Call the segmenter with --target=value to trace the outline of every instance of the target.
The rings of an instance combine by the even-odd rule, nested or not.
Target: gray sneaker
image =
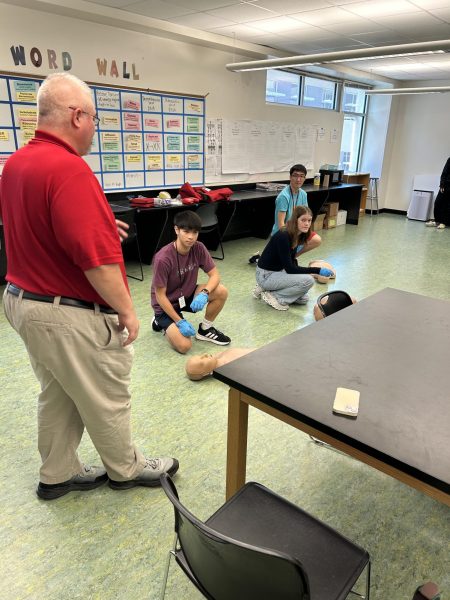
[[[264,302],[273,308],[280,311],[285,311],[289,309],[289,305],[280,303],[276,297],[271,293],[267,291],[264,291],[261,293],[261,297]]]
[[[102,467],[83,465],[81,472],[65,482],[54,484],[47,484],[39,482],[36,492],[39,498],[46,500],[51,500],[63,496],[72,491],[85,491],[97,488],[105,483],[108,478],[106,470]]]
[[[252,291],[252,296],[256,299],[260,299],[262,294],[263,290],[259,285],[258,283]]]
[[[120,481],[109,480],[109,486],[111,489],[118,490],[130,489],[137,486],[152,487],[160,486],[160,475],[163,473],[167,473],[171,476],[176,473],[179,467],[178,459],[166,457],[161,457],[159,458],[146,458],[146,463],[142,472],[132,480]]]

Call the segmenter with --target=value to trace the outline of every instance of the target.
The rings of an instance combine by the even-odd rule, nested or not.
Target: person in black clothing
[[[426,226],[435,227],[438,229],[445,229],[446,226],[450,226],[450,157],[446,163],[442,172],[440,180],[440,186],[438,195],[436,197],[434,205],[434,220],[427,221]]]
[[[287,310],[292,303],[301,304],[306,304],[308,300],[307,293],[314,283],[313,275],[332,276],[332,271],[325,268],[304,267],[298,266],[296,259],[311,233],[312,211],[306,206],[299,206],[294,208],[292,215],[285,226],[271,237],[258,262],[256,270],[256,280],[257,284],[253,291],[253,296],[261,299],[276,310]]]

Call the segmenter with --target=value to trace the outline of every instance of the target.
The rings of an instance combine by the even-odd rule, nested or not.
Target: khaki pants
[[[134,478],[144,469],[145,458],[132,442],[130,421],[131,401],[129,389],[133,352],[132,346],[121,346],[125,335],[118,331],[118,319],[116,315],[101,313],[98,308],[91,310],[60,305],[57,297],[53,304],[24,299],[10,294],[6,289],[3,299],[5,313],[10,323],[23,339],[34,371],[41,385],[41,392],[38,399],[38,445],[42,460],[39,481],[49,484],[59,483],[67,480],[82,470],[77,451],[85,426],[111,479],[121,481]]]

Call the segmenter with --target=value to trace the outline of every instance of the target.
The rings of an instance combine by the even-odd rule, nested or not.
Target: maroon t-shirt
[[[155,288],[160,287],[166,288],[166,294],[168,298],[175,310],[179,309],[178,299],[183,295],[186,298],[194,293],[197,283],[197,278],[199,267],[207,274],[216,267],[209,253],[203,243],[197,242],[194,244],[187,255],[178,254],[172,241],[171,243],[163,247],[155,256],[153,262],[153,278],[151,288],[151,300],[152,306],[156,314],[160,314],[163,312],[156,299]]]
[[[44,131],[36,131],[35,136],[27,145],[16,152],[6,162],[0,182],[0,212],[4,225],[7,260],[7,280],[28,291],[49,296],[64,296],[106,304],[91,285],[83,272],[102,265],[119,263],[125,284],[128,288],[124,267],[120,240],[112,211],[98,182],[91,169],[72,147],[60,139]]]

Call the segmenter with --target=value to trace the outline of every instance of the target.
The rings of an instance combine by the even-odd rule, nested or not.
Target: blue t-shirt
[[[288,185],[280,192],[276,199],[275,208],[275,220],[271,235],[274,235],[278,230],[278,212],[286,212],[284,225],[292,214],[293,208],[301,205],[308,206],[306,192],[300,188],[296,194],[293,194],[291,187]]]

